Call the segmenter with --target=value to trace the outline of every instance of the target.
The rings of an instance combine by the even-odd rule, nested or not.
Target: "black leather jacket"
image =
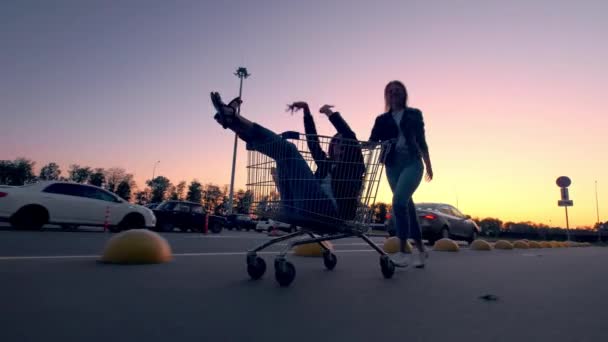
[[[402,119],[400,123],[401,129],[404,133],[407,145],[410,155],[416,158],[420,158],[422,152],[428,153],[428,148],[425,135],[425,127],[422,112],[417,108],[406,108]],[[389,149],[384,153],[388,153],[385,157],[385,165],[390,166],[394,163],[395,153],[395,145],[399,134],[399,130],[391,112],[387,112],[378,116],[375,121],[369,140],[371,142],[382,142],[394,140]]]
[[[338,161],[331,159],[320,146],[313,118],[309,111],[305,110],[304,115],[304,119],[305,131],[307,135],[307,144],[317,166],[315,177],[319,179],[325,178],[329,172],[332,177],[331,187],[338,204],[338,215],[340,219],[346,220],[350,220],[354,219],[362,186],[365,173],[365,166],[360,144],[356,141],[357,137],[340,114],[337,112],[330,116],[329,120],[341,135],[343,139],[353,139],[353,141],[348,140],[349,144],[346,148],[342,160]]]

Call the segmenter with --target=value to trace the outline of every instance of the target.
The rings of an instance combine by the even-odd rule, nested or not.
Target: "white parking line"
[[[100,258],[100,255],[60,255],[56,256],[6,256],[0,257],[0,261],[32,260],[42,260],[65,259],[89,259]],[[203,252],[201,253],[174,253],[173,257],[192,257],[225,256],[245,256],[248,252]],[[356,250],[336,250],[333,252],[337,254],[348,253],[355,253],[374,252],[374,249],[360,249]],[[280,254],[280,252],[258,252],[257,255],[275,255]],[[295,252],[291,252],[287,254],[292,254]]]
[[[269,240],[268,238],[260,237],[251,237],[229,236],[189,236],[183,238],[190,239],[232,239],[255,240]],[[368,244],[364,242],[352,243],[336,243],[329,241],[335,246],[368,246]],[[372,240],[377,246],[383,244],[383,241],[376,241]],[[276,246],[287,246],[287,243],[277,243]],[[297,241],[295,238],[293,241]]]
[[[50,259],[74,259],[95,258],[99,258],[99,255],[70,255],[68,256],[64,255],[61,255],[57,256],[10,256],[0,257],[0,261],[21,260],[29,260]]]
[[[268,239],[267,237],[261,236],[243,236],[231,235],[225,236],[227,235],[219,236],[198,235],[193,235],[195,236],[182,236],[182,238],[189,239]],[[167,236],[169,235],[164,235]]]

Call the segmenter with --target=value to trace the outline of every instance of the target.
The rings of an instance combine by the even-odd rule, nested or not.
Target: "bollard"
[[[108,230],[109,221],[108,223],[109,217],[109,206],[106,207],[104,222],[104,232],[107,232]]]
[[[207,212],[205,215],[205,223],[203,233],[206,234],[208,233],[209,219],[209,215]]]

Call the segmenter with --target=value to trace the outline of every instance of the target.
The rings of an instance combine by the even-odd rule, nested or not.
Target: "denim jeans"
[[[393,193],[393,210],[392,221],[393,219],[397,237],[404,241],[411,238],[419,242],[422,238],[421,229],[412,196],[421,182],[424,169],[421,158],[412,158],[404,154],[396,154],[394,163],[390,167],[386,166],[386,172],[389,184]]]
[[[247,149],[257,151],[276,161],[277,185],[280,195],[280,211],[279,216],[289,223],[306,222],[312,221],[322,223],[330,223],[332,219],[337,217],[337,212],[331,200],[322,189],[319,181],[313,173],[295,145],[277,134],[255,123],[252,128],[243,138],[247,143]]]

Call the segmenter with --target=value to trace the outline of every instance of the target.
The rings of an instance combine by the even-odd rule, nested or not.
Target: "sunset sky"
[[[37,168],[53,160],[65,171],[71,163],[105,168],[122,167],[134,174],[140,187],[151,177],[155,161],[160,160],[156,173],[171,179],[229,184],[234,135],[215,124],[209,91],[219,91],[227,101],[238,94],[238,78],[232,75],[238,66],[245,66],[253,75],[244,82],[243,115],[276,131],[303,130],[302,117],[285,113],[286,104],[299,99],[310,103],[320,133],[333,134],[333,128],[317,110],[325,103],[334,104],[362,140],[368,139],[375,117],[383,112],[383,88],[392,79],[404,81],[410,93],[410,105],[423,111],[435,180],[420,185],[414,201],[447,202],[471,215],[565,226],[564,210],[556,205],[560,195],[554,179],[565,174],[574,181],[569,191],[575,205],[570,209],[572,226],[594,225],[596,218],[594,181],[598,182],[600,221],[608,221],[608,120],[605,90],[608,83],[608,44],[604,43],[608,26],[608,1],[284,1],[15,1],[0,4],[0,159],[28,158],[37,161]],[[247,155],[243,142],[239,142],[236,187],[245,187]],[[379,200],[390,201],[391,193],[384,181]]]

